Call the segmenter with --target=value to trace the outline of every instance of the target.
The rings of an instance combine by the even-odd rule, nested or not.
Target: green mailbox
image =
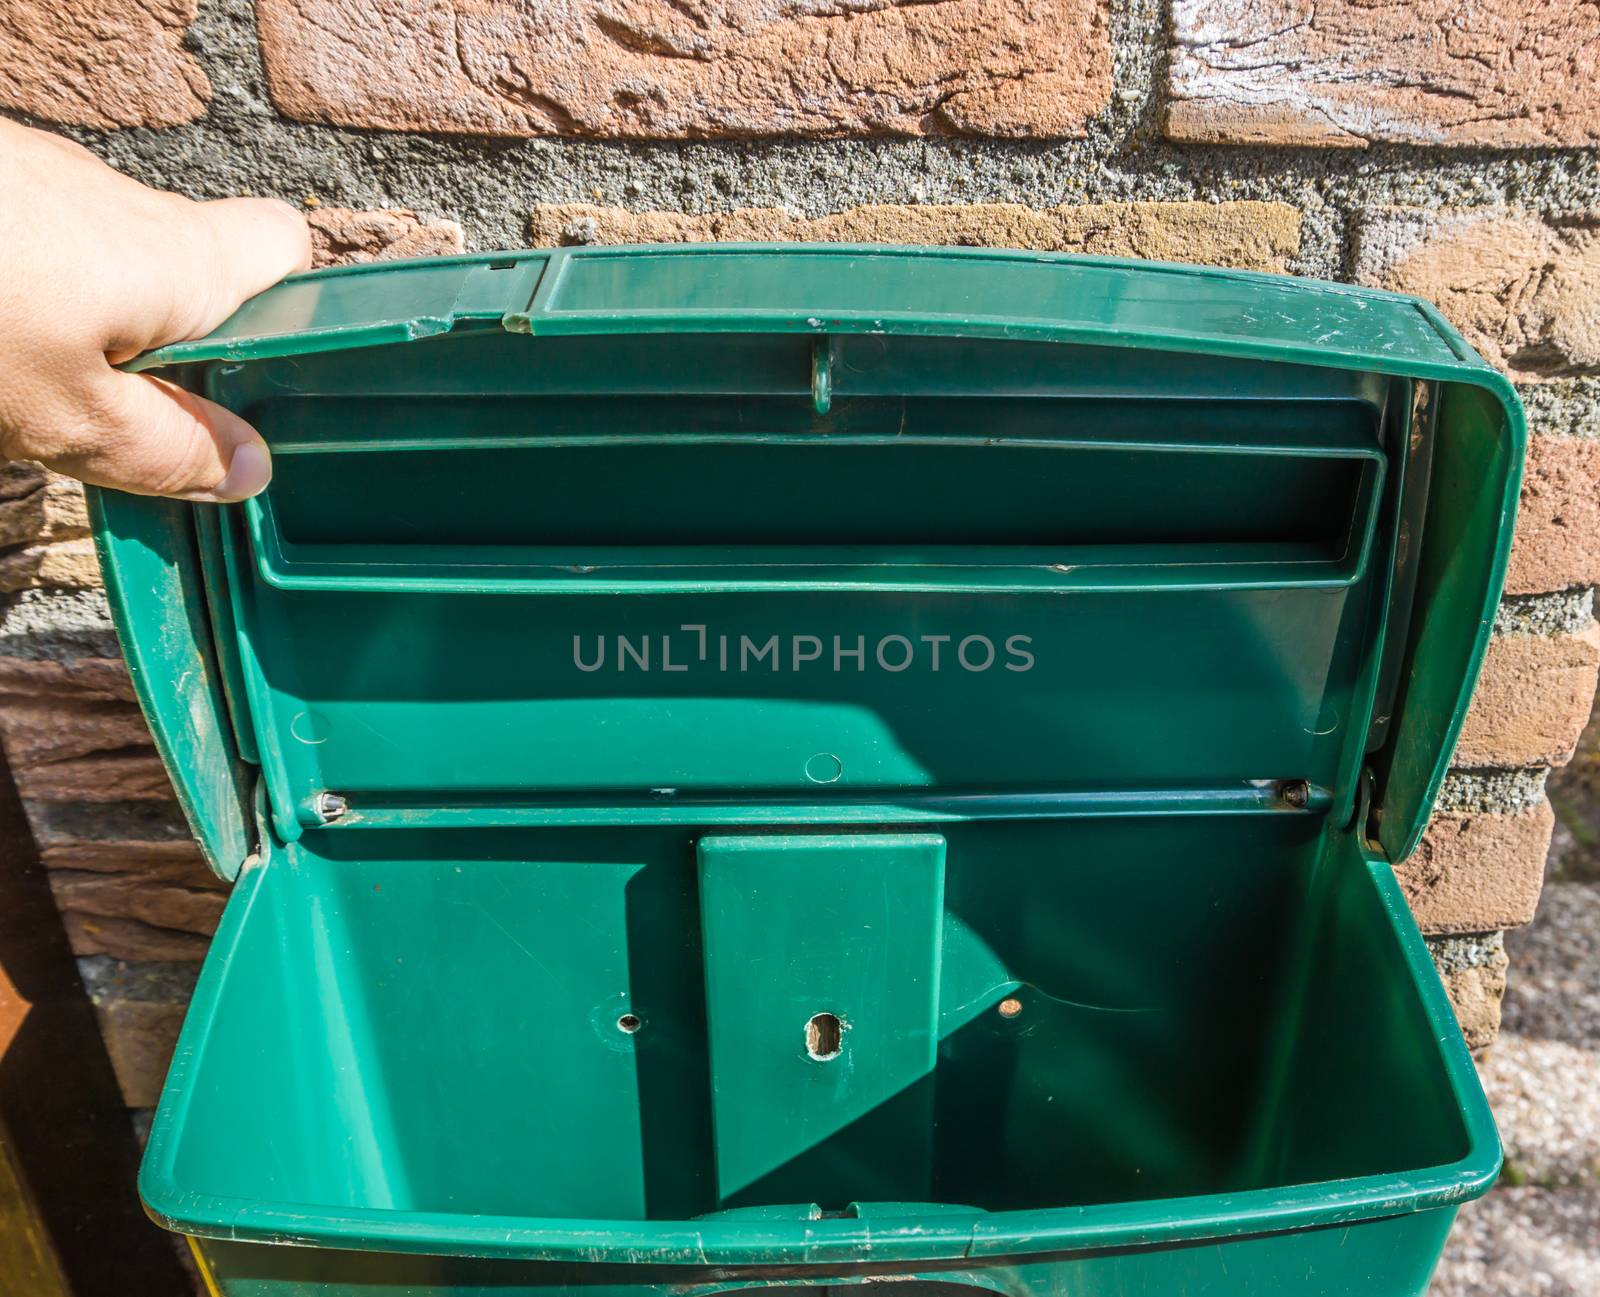
[[[1425,303],[1352,287],[1184,267],[966,249],[727,246],[546,251],[349,268],[299,276],[251,301],[217,333],[138,362],[243,413],[272,443],[277,475],[262,498],[222,509],[97,492],[92,505],[112,604],[142,701],[197,836],[232,890],[151,1131],[140,1188],[154,1217],[190,1237],[216,1289],[230,1297],[690,1297],[769,1286],[843,1290],[887,1281],[1033,1297],[1417,1297],[1459,1205],[1493,1182],[1500,1148],[1466,1049],[1391,868],[1416,847],[1461,724],[1503,581],[1525,432],[1515,394]]]

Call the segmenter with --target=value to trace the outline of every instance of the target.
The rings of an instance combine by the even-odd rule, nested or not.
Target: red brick
[[[193,121],[204,114],[212,91],[198,60],[182,46],[185,31],[195,18],[199,0],[58,0],[50,5],[33,0],[0,0],[0,106],[54,122],[102,128],[168,126]]]
[[[61,914],[91,923],[106,920],[124,924],[137,923],[181,941],[184,936],[210,937],[214,933],[227,898],[226,893],[209,886],[191,887],[169,880],[154,879],[134,873],[95,873],[55,870],[49,872],[50,884]],[[171,957],[149,953],[148,943],[133,949],[102,938],[93,953],[105,953],[128,959]]]
[[[169,778],[154,748],[136,753],[97,753],[78,758],[31,765],[13,765],[13,775],[20,794],[29,800],[41,802],[66,802],[171,801],[174,795]]]
[[[120,660],[87,658],[57,661],[0,658],[0,734],[19,790],[27,798],[47,802],[169,799],[172,795],[170,784],[133,695],[126,668]]]
[[[1453,760],[1462,768],[1509,768],[1564,764],[1570,759],[1589,716],[1600,665],[1600,628],[1593,623],[1581,633],[1554,635],[1516,634],[1495,637],[1491,644]]]
[[[126,960],[193,960],[201,957],[222,913],[231,886],[210,871],[192,840],[158,841],[77,840],[56,835],[41,847],[40,855],[76,953],[82,955],[103,954]]]
[[[557,135],[608,138],[655,138],[965,133],[1003,136],[1076,137],[1110,99],[1112,71],[1106,0],[945,0],[937,4],[863,0],[841,3],[660,4],[653,0],[551,6],[500,0],[257,0],[258,27],[270,94],[282,114],[300,120],[362,127],[520,136]]]
[[[1529,442],[1514,542],[1506,582],[1507,593],[1517,594],[1556,591],[1572,587],[1600,584],[1600,439],[1534,435]]]
[[[1485,1049],[1495,1041],[1501,1025],[1502,1002],[1506,987],[1508,960],[1502,952],[1494,963],[1482,966],[1445,971],[1441,977],[1467,1044],[1473,1050]]]
[[[1555,819],[1548,802],[1542,800],[1536,808],[1517,814],[1436,815],[1416,852],[1397,867],[1396,874],[1422,930],[1430,934],[1477,933],[1519,926],[1533,920]]]
[[[195,842],[189,839],[167,841],[67,838],[55,835],[40,843],[40,860],[47,869],[112,874],[126,874],[163,883],[175,882],[191,888],[227,891],[230,885],[211,872]]]
[[[10,593],[32,588],[86,589],[100,587],[102,580],[93,541],[84,537],[23,547],[0,554],[0,592]]]
[[[1593,305],[1600,290],[1600,217],[1576,215],[1555,219],[1504,209],[1429,210],[1390,207],[1369,216],[1359,225],[1355,273],[1362,282],[1427,298],[1437,304],[1483,356],[1523,383],[1590,372],[1600,366],[1600,317]],[[1535,435],[1530,442],[1516,538],[1506,586],[1511,594],[1550,591],[1600,582],[1600,442],[1571,437]]]
[[[16,768],[33,768],[104,753],[120,753],[150,747],[152,740],[138,705],[124,702],[63,701],[47,699],[32,703],[7,698],[0,702],[0,725],[8,758]]]
[[[72,950],[78,956],[105,955],[120,959],[171,962],[196,962],[204,959],[210,944],[210,936],[155,927],[134,919],[113,915],[101,916],[65,911],[60,915]]]
[[[33,461],[16,461],[0,466],[0,591],[11,592],[32,587],[91,588],[102,583],[90,533],[82,485]]]
[[[0,709],[9,701],[35,705],[45,699],[54,699],[71,704],[87,702],[133,702],[136,696],[125,662],[120,658],[25,659],[0,656]]]
[[[322,266],[452,254],[465,250],[462,227],[455,221],[425,221],[410,209],[359,210],[336,207],[316,207],[305,213],[311,231],[314,265]]]
[[[1592,92],[1600,76],[1600,10],[1589,0],[1474,0],[1411,0],[1400,4],[1347,0],[1174,0],[1168,136],[1197,142],[1362,147],[1373,141],[1500,148],[1588,146],[1600,142],[1600,98]]]
[[[81,484],[32,461],[20,460],[0,465],[0,547],[87,537],[89,533],[86,502]]]
[[[1600,289],[1600,216],[1585,213],[1547,219],[1525,212],[1491,208],[1430,210],[1391,207],[1369,215],[1358,227],[1355,272],[1360,282],[1424,297],[1435,303],[1485,358],[1521,382],[1588,373],[1600,367],[1600,315],[1593,306]]]

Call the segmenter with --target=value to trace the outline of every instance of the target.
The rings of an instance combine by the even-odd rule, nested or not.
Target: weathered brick
[[[1112,72],[1106,0],[945,0],[937,5],[888,0],[662,4],[647,0],[619,0],[606,4],[531,5],[513,0],[258,0],[257,19],[270,94],[281,113],[300,120],[364,127],[522,136],[557,135],[611,138],[654,138],[966,133],[1005,136],[1076,137],[1110,98]]]
[[[175,796],[164,767],[153,748],[132,753],[95,753],[83,757],[30,765],[13,765],[13,775],[20,795],[33,801],[103,803],[131,800],[169,801]]]
[[[1358,228],[1355,273],[1364,283],[1424,297],[1435,303],[1485,358],[1525,383],[1600,369],[1600,317],[1593,307],[1600,293],[1600,219],[1588,215],[1552,219],[1496,208],[1439,211],[1391,207],[1368,216]],[[1530,440],[1515,545],[1505,587],[1511,593],[1537,593],[1600,581],[1600,443],[1582,437],[1534,437]]]
[[[7,755],[14,765],[30,767],[72,760],[101,753],[119,752],[148,747],[152,739],[136,704],[119,702],[77,702],[66,704],[50,699],[30,702],[9,698],[0,701],[0,729],[3,733]]]
[[[194,960],[202,958],[225,904],[231,886],[211,873],[193,840],[87,839],[79,833],[50,832],[46,822],[39,853],[74,950],[79,956],[106,955],[125,960]]]
[[[10,593],[30,589],[96,589],[103,583],[88,523],[87,507],[82,485],[33,461],[16,461],[0,466],[0,592]]]
[[[130,962],[100,957],[89,957],[78,960],[79,971],[97,1014],[127,1106],[147,1109],[158,1098],[197,973],[193,962]]]
[[[61,914],[90,923],[103,920],[140,924],[157,932],[157,940],[178,939],[185,935],[208,938],[214,933],[227,897],[225,892],[210,886],[192,887],[173,880],[146,877],[135,872],[97,873],[58,869],[49,871],[49,882]],[[132,949],[117,941],[122,932],[103,935],[93,950],[78,949],[79,954],[102,953],[124,958],[172,957],[152,954],[149,940]]]
[[[159,1100],[186,1010],[185,1004],[119,999],[95,1001],[94,1008],[124,1103],[131,1109],[153,1108]]]
[[[1355,272],[1360,282],[1421,296],[1435,303],[1486,359],[1523,382],[1600,372],[1600,314],[1593,306],[1600,291],[1600,215],[1585,214],[1545,219],[1526,212],[1494,208],[1439,210],[1388,208],[1368,216],[1358,227]]]
[[[73,952],[81,956],[106,955],[124,959],[192,962],[204,959],[210,944],[209,935],[157,927],[120,915],[98,915],[69,910],[60,913]]]
[[[1360,147],[1376,141],[1484,147],[1586,146],[1600,141],[1600,99],[1591,92],[1600,76],[1600,13],[1591,0],[1474,0],[1413,0],[1395,5],[1356,0],[1173,0],[1168,135],[1199,142]]]
[[[1395,870],[1419,925],[1425,933],[1438,934],[1490,931],[1523,925],[1533,918],[1543,879],[1545,861],[1555,820],[1547,800],[1518,814],[1435,815],[1417,851]]]
[[[189,839],[170,841],[99,839],[58,839],[40,846],[40,860],[47,869],[112,874],[125,874],[162,883],[178,883],[190,888],[226,891],[230,886],[210,871],[196,843]]]
[[[1467,1044],[1473,1050],[1484,1049],[1495,1041],[1501,1025],[1501,1007],[1506,987],[1508,960],[1502,952],[1497,961],[1490,965],[1443,971],[1441,977]]]
[[[1506,579],[1506,593],[1519,594],[1556,591],[1572,587],[1600,584],[1600,439],[1534,435],[1529,441],[1514,542]]]
[[[173,794],[134,696],[125,666],[120,660],[81,658],[60,661],[0,657],[0,734],[19,790],[27,798],[42,801],[107,802],[123,798],[166,799]]]
[[[9,700],[35,704],[48,698],[67,704],[90,702],[134,702],[136,695],[125,662],[120,658],[75,657],[59,659],[0,657],[0,708]]]
[[[205,113],[211,92],[208,80],[195,56],[184,48],[184,34],[196,15],[199,0],[62,0],[48,5],[32,0],[0,0],[0,106],[56,122],[102,128],[168,126],[195,120]]]
[[[86,500],[80,483],[51,471],[34,461],[19,460],[0,465],[0,547],[79,538],[89,535]]]
[[[127,832],[133,825],[99,823],[99,816],[67,817],[89,821],[74,828],[50,823],[49,817],[33,816],[43,865],[77,954],[108,955],[123,959],[187,960],[201,957],[220,917],[231,886],[209,870],[196,844],[189,838],[86,837],[109,827]]]
[[[314,265],[322,266],[404,258],[455,254],[464,251],[464,233],[459,223],[449,220],[425,221],[410,209],[360,210],[336,207],[316,207],[305,213],[311,231]]]
[[[0,555],[0,592],[11,593],[30,588],[88,589],[100,586],[102,581],[93,541],[86,537],[14,549]]]
[[[1497,636],[1491,642],[1453,762],[1463,768],[1510,768],[1566,764],[1589,717],[1600,661],[1600,628],[1593,623],[1581,633],[1552,635],[1516,634]]]
[[[536,206],[529,219],[529,236],[536,246],[589,243],[779,240],[993,246],[1131,256],[1280,271],[1299,250],[1300,212],[1287,204],[1233,200],[1229,202],[1132,202],[1033,209],[1010,203],[911,206],[873,205],[812,218],[773,208],[750,208],[700,215],[571,204]]]

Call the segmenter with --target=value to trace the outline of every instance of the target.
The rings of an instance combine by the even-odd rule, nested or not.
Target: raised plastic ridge
[[[671,246],[577,248],[354,265],[298,274],[246,303],[210,335],[148,352],[126,366],[132,371],[205,360],[252,360],[417,340],[480,321],[497,321],[508,331],[548,336],[621,332],[885,333],[1030,339],[1214,354],[1472,382],[1511,395],[1511,387],[1424,300],[1353,286],[1267,274],[1153,262],[1000,250],[861,245],[686,244]]]
[[[1163,351],[1362,371],[1433,383],[1437,441],[1447,452],[1436,460],[1418,592],[1395,709],[1383,748],[1371,756],[1373,827],[1389,860],[1400,861],[1416,847],[1447,768],[1491,631],[1509,550],[1526,425],[1514,391],[1425,301],[1363,288],[1240,271],[1013,251],[874,246],[732,245],[561,249],[352,266],[298,275],[251,300],[210,336],[149,352],[127,366],[136,371],[206,362],[240,362],[413,341],[456,330],[494,328],[537,335],[680,333],[888,334],[1011,339]],[[161,662],[154,638],[142,635],[134,677],[156,726],[173,701],[150,682],[191,662]],[[236,801],[236,789],[218,789],[216,800]]]

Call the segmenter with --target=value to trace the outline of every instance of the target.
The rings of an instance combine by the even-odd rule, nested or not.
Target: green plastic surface
[[[141,1189],[156,1216],[191,1234],[229,1297],[607,1289],[634,1294],[905,1279],[1013,1293],[1420,1294],[1455,1205],[1493,1180],[1499,1149],[1468,1055],[1389,867],[1414,847],[1449,759],[1500,594],[1525,432],[1513,393],[1425,304],[1361,289],[1193,268],[933,249],[739,247],[541,251],[301,275],[249,303],[215,335],[140,359],[250,417],[275,449],[271,490],[242,508],[183,507],[97,492],[96,531],[142,699],[215,868],[237,881],[153,1128]]]
[[[698,840],[698,883],[718,1201],[756,1204],[821,1201],[840,1180],[854,1179],[856,1198],[883,1201],[926,1199],[933,1180],[935,1066],[941,1031],[940,975],[946,839],[939,835],[847,835],[706,835]]]
[[[312,835],[241,877],[195,999],[146,1156],[140,1188],[159,1220],[202,1236],[423,1254],[680,1266],[946,1263],[1162,1244],[1139,1262],[1163,1276],[1210,1264],[1182,1254],[1232,1238],[1452,1208],[1493,1181],[1499,1146],[1468,1055],[1391,871],[1311,816],[1275,813],[971,824],[948,827],[937,1062],[931,1076],[931,1156],[856,1125],[822,1162],[789,1164],[810,1191],[802,1200],[721,1192],[714,1110],[737,1104],[764,1114],[771,1147],[814,1137],[818,1113],[749,1071],[710,1082],[718,1055],[706,1045],[706,948],[697,921],[695,834],[677,829],[402,830]],[[746,968],[770,1044],[798,1064],[809,1018],[832,1003]],[[767,944],[778,953],[835,895],[825,888]],[[1297,1275],[1298,1234],[1280,1234],[1266,1274]],[[1218,1292],[1259,1292],[1263,1275],[1246,1271]],[[891,1176],[899,1200],[860,1199]],[[1417,1224],[1431,1247],[1442,1226]]]
[[[903,1297],[972,1297],[974,1290],[1017,1297],[1188,1297],[1195,1294],[1313,1294],[1317,1297],[1416,1297],[1424,1291],[1456,1209],[1444,1209],[1297,1231],[1291,1238],[1269,1234],[1158,1248],[1111,1245],[1040,1259],[976,1259],[926,1268],[915,1263],[811,1264],[797,1274],[773,1267],[638,1266],[483,1260],[453,1256],[399,1255],[196,1240],[196,1251],[220,1292],[255,1297],[532,1297],[581,1292],[587,1297],[657,1297],[666,1290],[684,1297],[708,1297],[768,1288],[797,1297],[877,1297],[887,1279]]]

